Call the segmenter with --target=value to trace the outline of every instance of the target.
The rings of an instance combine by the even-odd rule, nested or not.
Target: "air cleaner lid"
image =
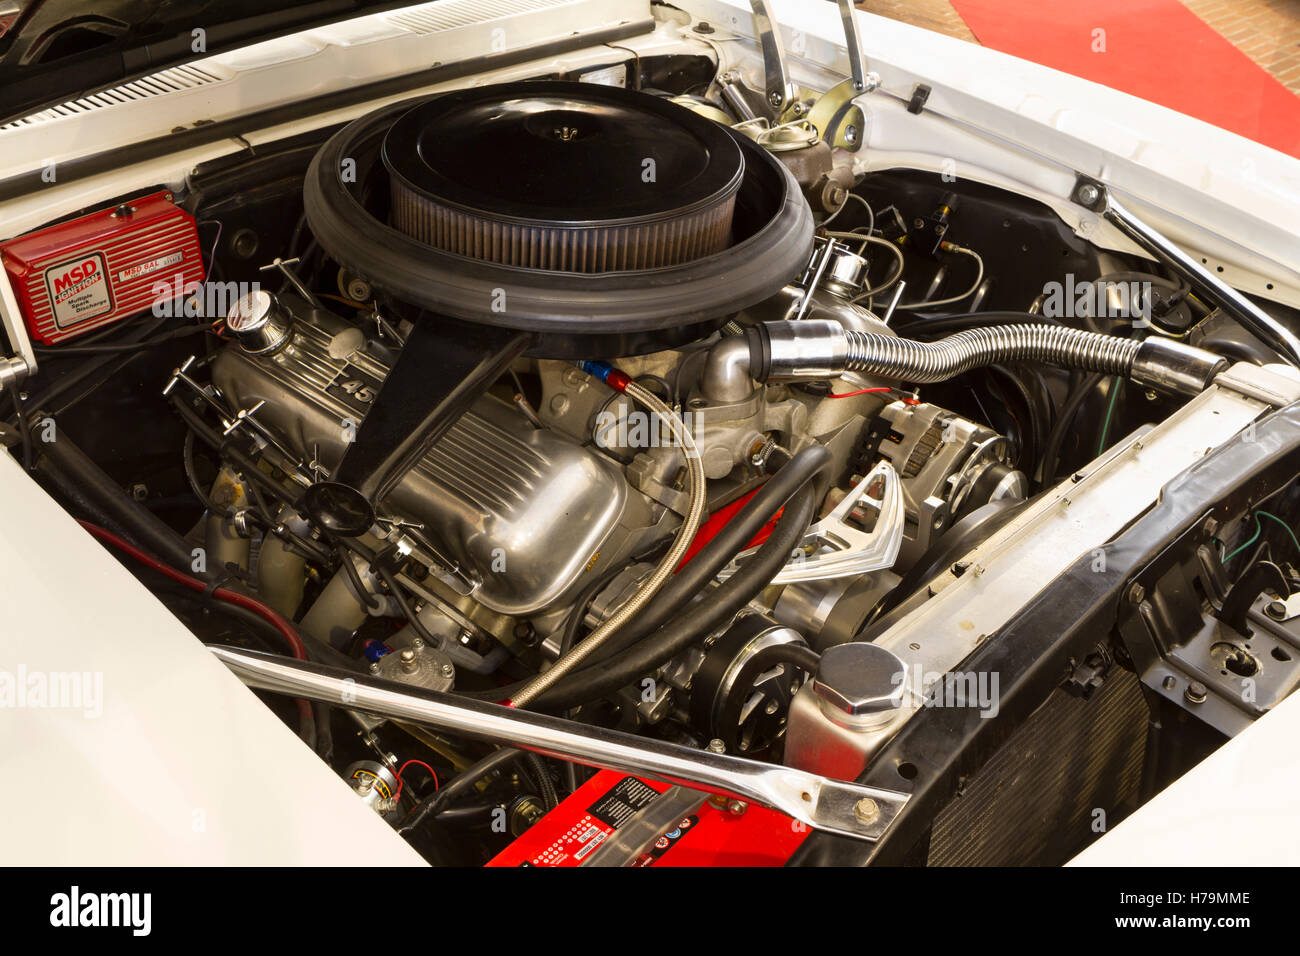
[[[459,91],[425,102],[401,116],[385,136],[382,159],[393,177],[433,202],[458,207],[490,218],[549,225],[598,225],[673,217],[727,201],[739,190],[745,167],[742,151],[727,130],[667,100],[619,88],[561,82],[534,82]]]

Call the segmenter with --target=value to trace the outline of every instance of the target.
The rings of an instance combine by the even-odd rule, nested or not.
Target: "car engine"
[[[1119,817],[1295,688],[1300,654],[1294,442],[1282,433],[1300,385],[1287,353],[1295,310],[1250,300],[1187,265],[1152,231],[1130,224],[1144,256],[1106,251],[1076,234],[1042,203],[999,188],[901,168],[854,174],[843,112],[825,123],[814,108],[770,119],[740,80],[645,56],[626,87],[566,76],[470,87],[388,105],[346,124],[197,166],[183,189],[133,194],[0,245],[44,367],[13,396],[5,442],[86,527],[125,556],[147,585],[429,861],[442,864],[636,863],[668,853],[684,823],[737,828],[731,862],[1060,863],[1095,837],[1085,818],[1098,805]],[[1149,728],[1191,711],[1196,730],[1155,749]],[[1077,202],[1124,213],[1103,183],[1080,178]],[[609,823],[590,823],[601,801],[623,801]],[[34,435],[56,421],[62,439],[43,445]]]

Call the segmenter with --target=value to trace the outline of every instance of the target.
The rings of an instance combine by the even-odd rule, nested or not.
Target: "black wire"
[[[899,336],[911,338],[919,335],[932,336],[944,335],[969,329],[993,325],[1022,324],[1039,324],[1062,326],[1066,324],[1057,319],[1031,313],[997,311],[959,314],[917,319],[909,321],[897,321],[891,326]]]
[[[52,358],[59,357],[90,356],[105,354],[126,353],[133,352],[209,330],[206,326],[185,326],[151,338],[125,343],[110,343],[95,345],[61,346],[34,346],[34,352]]]
[[[233,513],[230,509],[222,508],[215,503],[204,489],[198,477],[193,456],[195,436],[193,430],[187,430],[182,449],[183,465],[184,473],[192,491],[207,511],[214,515],[224,518],[231,517]]]
[[[340,547],[337,552],[341,567],[352,586],[356,596],[369,610],[376,610],[381,606],[377,597],[369,592],[360,576],[352,560],[351,554],[345,549]]]
[[[403,615],[424,643],[432,647],[439,647],[443,642],[431,634],[420,620],[417,613],[413,609],[392,573],[381,562],[371,566],[378,574],[395,598],[401,610]]]
[[[290,238],[287,248],[287,254],[285,258],[293,258],[296,250],[300,241],[304,230],[307,226],[307,218],[305,209],[297,221],[295,228]]]
[[[1054,426],[1049,435],[1043,457],[1040,475],[1040,486],[1045,487],[1054,482],[1059,457],[1070,425],[1083,403],[1106,376],[1101,373],[1091,373],[1072,389],[1062,405]]]
[[[124,356],[112,353],[89,359],[51,384],[49,388],[31,397],[28,402],[34,407],[46,409],[53,414],[64,411],[91,393],[142,353],[138,351],[131,351]],[[54,406],[55,400],[98,373],[102,373],[93,385],[56,410]],[[167,319],[160,318],[150,324],[134,328],[131,333],[142,339],[161,326]]]
[[[417,829],[424,821],[437,814],[454,799],[474,787],[480,779],[504,767],[525,755],[523,751],[512,748],[502,748],[493,751],[447,782],[439,789],[421,800],[407,815],[397,829],[398,834],[405,835]]]

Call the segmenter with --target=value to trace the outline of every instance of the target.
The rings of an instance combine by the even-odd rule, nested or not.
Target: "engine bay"
[[[853,114],[794,98],[777,111],[705,57],[643,56],[622,87],[551,76],[401,101],[340,125],[195,166],[183,188],[159,184],[0,243],[40,364],[39,374],[4,388],[6,447],[427,861],[442,865],[676,862],[847,862],[866,852],[889,862],[1062,863],[1093,839],[1086,813],[1102,805],[1118,820],[1300,683],[1295,440],[1283,426],[1300,391],[1291,349],[1297,310],[1245,297],[1189,265],[1094,181],[1081,176],[1075,198],[1127,225],[1147,255],[1112,252],[1086,240],[1040,202],[994,186],[901,167],[855,175]],[[1031,807],[1043,807],[1041,840],[995,840]],[[722,849],[690,849],[681,824],[712,834]],[[1193,715],[1157,748],[1150,726]],[[1109,772],[1070,776],[1092,754]]]

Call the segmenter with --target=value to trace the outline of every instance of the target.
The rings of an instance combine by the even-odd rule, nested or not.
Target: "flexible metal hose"
[[[835,321],[807,319],[764,323],[747,328],[743,344],[735,338],[725,338],[711,351],[710,366],[726,369],[731,377],[738,377],[737,370],[760,382],[832,379],[850,371],[923,385],[943,381],[973,369],[1018,361],[1042,362],[1087,372],[1125,377],[1165,393],[1199,395],[1228,364],[1220,355],[1156,334],[1140,340],[1102,334],[1055,324],[998,324],[965,329],[938,341],[922,342],[871,332],[848,330]]]
[[[1129,377],[1140,346],[1138,341],[1058,326],[1038,325],[1005,325],[970,329],[931,343],[855,331],[847,331],[848,349],[845,361],[846,369],[921,384],[940,382],[972,369],[1012,361],[1038,361],[1079,370]]]
[[[521,708],[541,694],[588,656],[638,612],[665,584],[681,561],[698,531],[707,502],[705,477],[699,453],[686,425],[678,415],[655,395],[634,382],[629,382],[624,389],[625,394],[655,414],[669,429],[684,454],[688,473],[689,506],[671,547],[633,596],[584,640],[563,656],[551,667],[511,698],[511,705]]]

